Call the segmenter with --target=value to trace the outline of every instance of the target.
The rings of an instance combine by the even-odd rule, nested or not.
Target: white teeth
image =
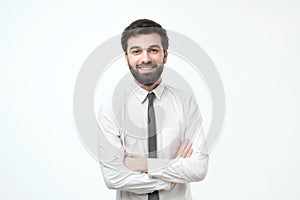
[[[140,67],[140,69],[147,70],[149,70],[153,68],[150,66],[146,66],[144,67]]]

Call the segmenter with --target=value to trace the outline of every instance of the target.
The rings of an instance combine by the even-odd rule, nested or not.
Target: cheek
[[[156,56],[152,58],[156,60],[154,61],[160,61],[161,63],[164,59],[164,54],[157,54],[159,55],[154,55]]]
[[[160,63],[158,64],[164,63],[164,57],[162,56],[160,56],[156,58],[155,61],[156,63]]]
[[[128,59],[129,64],[135,66],[138,62],[138,58],[134,57],[132,57]]]

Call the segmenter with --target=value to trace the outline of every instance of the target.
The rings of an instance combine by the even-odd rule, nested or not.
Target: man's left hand
[[[127,156],[129,157],[125,157],[124,162],[125,166],[131,170],[139,172],[146,172],[148,171],[147,158],[131,157]]]

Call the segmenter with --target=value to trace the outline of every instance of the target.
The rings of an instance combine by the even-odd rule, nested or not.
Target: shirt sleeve
[[[185,123],[184,135],[183,139],[188,139],[193,142],[192,149],[193,149],[193,153],[190,157],[186,158],[175,158],[171,160],[165,160],[152,158],[148,158],[148,172],[149,176],[161,179],[167,181],[177,183],[183,183],[199,181],[204,179],[207,173],[208,163],[209,157],[207,151],[207,146],[205,141],[205,137],[202,124],[202,118],[196,102],[191,96],[184,102],[183,107],[183,114],[185,119]]]
[[[171,187],[171,183],[166,181],[161,180],[155,177],[151,177],[146,173],[136,172],[132,171],[125,166],[123,162],[124,158],[124,152],[117,124],[116,124],[113,116],[113,112],[109,105],[105,105],[100,108],[98,115],[98,124],[99,128],[98,139],[98,157],[99,159],[103,177],[106,184],[109,189],[113,189],[131,192],[139,194],[143,194],[150,193],[156,190],[169,190]]]

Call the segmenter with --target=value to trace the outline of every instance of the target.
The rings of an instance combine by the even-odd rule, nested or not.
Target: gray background
[[[107,189],[102,179],[99,165],[90,156],[81,144],[73,122],[72,105],[73,88],[80,68],[87,56],[100,44],[109,38],[121,32],[124,27],[137,18],[150,18],[158,21],[167,29],[179,32],[191,38],[201,46],[213,60],[223,80],[227,101],[227,114],[223,134],[211,156],[208,175],[205,181],[192,184],[193,199],[252,199],[259,200],[300,199],[298,182],[300,178],[299,135],[300,92],[299,68],[299,1],[265,1],[233,1],[155,1],[72,1],[0,1],[0,135],[0,198],[9,200],[70,199],[78,200],[87,199],[114,199],[115,192]]]

